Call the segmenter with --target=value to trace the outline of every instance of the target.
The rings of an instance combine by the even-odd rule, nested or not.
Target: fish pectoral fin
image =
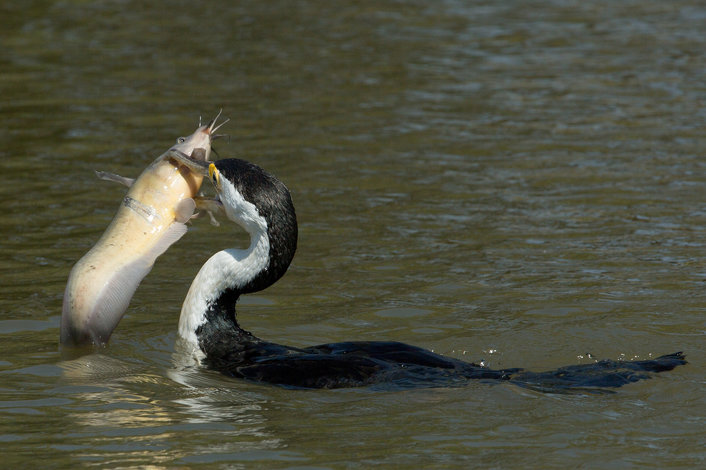
[[[220,224],[215,217],[214,213],[224,214],[223,204],[219,200],[215,198],[211,198],[200,196],[194,198],[196,204],[196,208],[201,211],[206,211],[208,214],[210,219],[210,223],[215,226],[220,226]]]
[[[205,213],[209,215],[211,225],[218,227],[220,224],[216,219],[211,211],[205,211]],[[204,212],[196,212],[191,218],[191,219],[195,219],[200,218],[203,216]]]
[[[181,223],[185,223],[193,217],[196,206],[194,199],[190,198],[185,198],[179,202],[175,208],[175,221]]]
[[[136,179],[124,177],[116,174],[102,171],[95,170],[95,173],[98,178],[103,180],[115,182],[126,186],[130,188]]]
[[[209,216],[211,225],[218,227],[220,226],[220,224],[211,211],[207,211],[207,212]]]
[[[194,200],[196,207],[199,210],[209,211],[215,213],[224,213],[223,206],[219,199],[214,198],[199,196],[195,196]]]

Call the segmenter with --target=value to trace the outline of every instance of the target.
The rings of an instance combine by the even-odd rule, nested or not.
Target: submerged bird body
[[[596,363],[570,366],[552,371],[535,373],[516,368],[496,370],[439,355],[424,349],[398,342],[362,341],[326,344],[305,348],[295,348],[261,340],[240,327],[236,318],[235,305],[240,295],[261,290],[271,285],[284,275],[294,255],[297,241],[297,226],[295,213],[289,192],[283,183],[256,165],[237,159],[225,159],[208,165],[209,178],[214,184],[227,217],[245,229],[250,235],[250,246],[246,249],[228,249],[216,253],[205,263],[192,283],[183,305],[179,323],[179,334],[206,366],[230,376],[288,387],[303,388],[333,388],[376,385],[386,388],[405,388],[459,385],[473,379],[503,380],[537,390],[561,392],[619,386],[649,377],[649,372],[661,372],[686,363],[682,354],[678,353],[644,361],[601,361]]]

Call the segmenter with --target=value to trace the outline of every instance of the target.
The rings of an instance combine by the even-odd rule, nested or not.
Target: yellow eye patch
[[[220,189],[220,175],[218,170],[215,165],[216,164],[211,163],[209,166],[209,177],[217,189]]]

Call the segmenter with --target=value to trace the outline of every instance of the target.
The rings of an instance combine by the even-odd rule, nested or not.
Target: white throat
[[[206,322],[205,314],[209,306],[228,288],[240,288],[246,285],[268,266],[270,247],[266,220],[258,212],[254,205],[243,198],[241,194],[230,185],[224,185],[221,195],[228,218],[242,226],[251,236],[250,246],[246,250],[233,248],[217,252],[203,265],[191,285],[182,307],[179,323],[179,336],[198,349],[197,329]]]

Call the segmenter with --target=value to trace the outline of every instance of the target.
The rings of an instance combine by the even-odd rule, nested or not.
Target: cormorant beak
[[[210,163],[208,166],[208,179],[213,183],[216,190],[219,191],[220,189],[220,173],[214,163]]]
[[[198,159],[194,159],[193,156],[186,155],[186,154],[177,150],[171,150],[169,156],[175,160],[180,164],[186,166],[191,171],[197,174],[205,177],[209,175],[209,166],[211,163],[210,161]]]

